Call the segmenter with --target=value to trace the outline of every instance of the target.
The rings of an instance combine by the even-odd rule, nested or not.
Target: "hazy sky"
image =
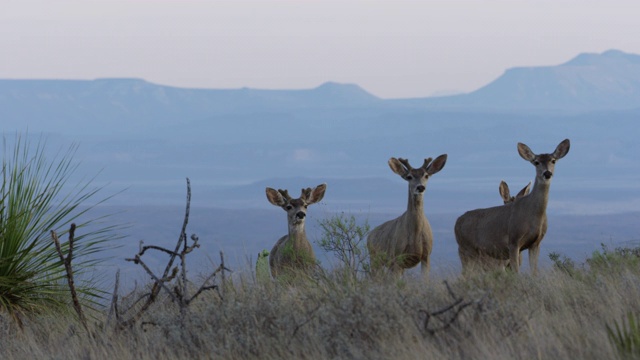
[[[578,0],[372,1],[355,0],[325,1],[244,1],[112,0],[108,1],[0,0],[0,78],[49,78],[90,79],[105,77],[138,77],[155,83],[184,87],[297,89],[314,87],[328,81],[358,84],[371,93],[384,98],[428,96],[441,91],[472,91],[492,81],[510,67],[554,65],[567,61],[581,52],[601,52],[612,48],[640,54],[640,0]]]

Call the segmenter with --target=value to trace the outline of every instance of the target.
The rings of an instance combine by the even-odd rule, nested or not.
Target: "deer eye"
[[[408,180],[412,180],[413,178],[413,176],[411,175],[407,175],[406,178]]]
[[[286,210],[290,210],[294,208],[293,207],[292,205],[288,205],[284,208],[286,208]]]
[[[535,160],[534,162],[534,166],[535,164],[536,166],[540,164],[541,163],[537,160]]]
[[[555,158],[554,160],[553,158],[551,161],[552,164],[555,164],[556,162]]]

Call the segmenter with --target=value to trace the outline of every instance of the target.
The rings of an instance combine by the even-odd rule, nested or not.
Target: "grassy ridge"
[[[24,331],[17,331],[10,321],[0,320],[0,345],[5,359],[111,358],[134,359],[213,358],[309,359],[328,358],[461,359],[616,358],[618,350],[607,334],[607,327],[621,321],[627,313],[640,313],[640,272],[635,265],[610,271],[579,270],[581,276],[550,268],[535,278],[504,273],[489,273],[470,279],[433,279],[427,283],[414,279],[378,282],[368,280],[345,282],[328,277],[293,287],[274,284],[258,285],[237,279],[227,284],[224,300],[212,292],[193,303],[183,327],[180,323],[178,307],[168,301],[158,306],[143,319],[146,324],[119,331],[108,329],[104,333],[100,324],[105,318],[105,314],[95,314],[93,339],[80,333],[80,328],[66,316],[39,317],[25,322]]]

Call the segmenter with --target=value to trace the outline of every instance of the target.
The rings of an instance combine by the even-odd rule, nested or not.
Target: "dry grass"
[[[136,359],[212,358],[221,359],[259,358],[264,359],[375,359],[382,358],[405,359],[426,358],[435,359],[492,359],[573,358],[592,359],[615,358],[617,354],[607,335],[606,326],[630,313],[640,313],[640,272],[636,268],[607,273],[586,273],[579,277],[549,269],[536,278],[502,273],[490,273],[471,279],[432,279],[428,284],[416,279],[374,282],[367,280],[348,283],[326,278],[292,286],[274,284],[258,285],[240,280],[227,284],[223,300],[214,291],[201,297],[191,305],[184,324],[180,323],[179,307],[167,301],[155,307],[134,327],[121,330],[101,328],[106,314],[96,314],[89,324],[94,336],[88,336],[81,327],[66,315],[43,316],[26,320],[21,331],[8,320],[0,317],[0,344],[3,359],[105,359],[109,358]],[[458,299],[458,305],[448,309]]]

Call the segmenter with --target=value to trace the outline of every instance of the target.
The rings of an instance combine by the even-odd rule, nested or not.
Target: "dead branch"
[[[206,279],[201,286],[191,298],[186,302],[190,303],[199,295],[204,291],[208,290],[212,290],[214,289],[219,291],[219,287],[216,285],[207,286],[206,284],[212,279],[219,273],[221,273],[222,279],[222,283],[224,284],[224,271],[232,271],[224,267],[224,262],[223,251],[220,252],[221,258],[221,263],[219,267]],[[224,294],[219,294],[222,299]]]
[[[55,231],[51,229],[51,236],[58,254],[62,263],[64,265],[71,294],[74,308],[78,315],[81,323],[87,332],[89,332],[87,321],[78,298],[75,286],[72,266],[70,265],[73,258],[74,236],[76,227],[75,223],[72,223],[69,230],[68,253],[66,257],[64,256],[59,239]]]
[[[186,228],[189,220],[191,192],[189,179],[187,177],[187,202],[184,219],[179,238],[174,251],[155,245],[142,246],[141,240],[139,252],[132,258],[124,259],[141,266],[154,281],[151,291],[145,294],[139,299],[127,311],[131,309],[144,299],[145,301],[131,318],[125,321],[120,322],[120,326],[124,327],[133,325],[149,308],[156,300],[159,293],[162,289],[168,294],[173,302],[177,303],[180,309],[180,313],[181,321],[184,321],[190,303],[199,296],[202,292],[213,289],[218,290],[218,294],[222,297],[218,285],[207,285],[207,283],[221,272],[223,284],[225,280],[225,271],[231,271],[224,266],[224,258],[221,251],[221,264],[203,283],[193,296],[188,296],[188,288],[186,256],[195,249],[200,247],[199,240],[195,234],[191,235],[192,245],[187,244]],[[156,275],[145,263],[141,258],[145,254],[147,250],[155,250],[163,252],[170,255],[166,268],[161,276]],[[170,290],[169,283],[178,277],[177,284]],[[173,264],[176,258],[180,259],[180,265],[173,267]]]
[[[462,298],[457,296],[453,291],[447,281],[445,279],[444,283],[453,301],[452,303],[434,311],[430,311],[421,309],[417,312],[425,316],[423,323],[423,330],[432,335],[439,331],[447,329],[455,322],[462,311],[469,306],[482,302],[486,296],[486,294],[479,299],[466,301]],[[430,327],[429,324],[432,318],[439,321],[441,325]]]
[[[221,297],[225,298],[224,297],[225,290],[224,292],[224,290],[226,285],[225,274],[225,269],[223,252],[221,250],[220,253],[221,263],[219,269],[221,269],[222,275],[221,273],[222,287],[222,293]]]
[[[149,245],[147,246],[141,246],[141,249],[138,254],[140,256],[144,255],[145,252],[150,249],[161,251],[166,253],[172,256],[179,256],[179,253],[171,251],[171,250],[158,246],[153,245]]]
[[[158,278],[148,266],[142,261],[138,255],[133,259],[124,259],[127,261],[132,261],[137,264],[141,265],[146,272],[150,275],[155,282],[154,281],[154,286],[157,286],[163,288],[172,296],[172,300],[176,300],[175,296],[174,298],[168,287],[164,284],[168,281],[167,280],[166,278],[161,278],[163,279]]]
[[[322,304],[317,304],[317,305],[314,309],[310,310],[307,314],[306,319],[299,324],[297,324],[290,338],[289,339],[288,345],[291,345],[292,340],[294,339],[298,331],[305,325],[312,321],[315,317],[315,313],[320,309],[321,305]]]
[[[119,287],[120,269],[118,269],[116,273],[114,288],[112,299],[108,315],[104,325],[103,332],[105,332],[109,325],[112,317],[115,312],[116,321],[119,320],[118,307],[118,293]]]

